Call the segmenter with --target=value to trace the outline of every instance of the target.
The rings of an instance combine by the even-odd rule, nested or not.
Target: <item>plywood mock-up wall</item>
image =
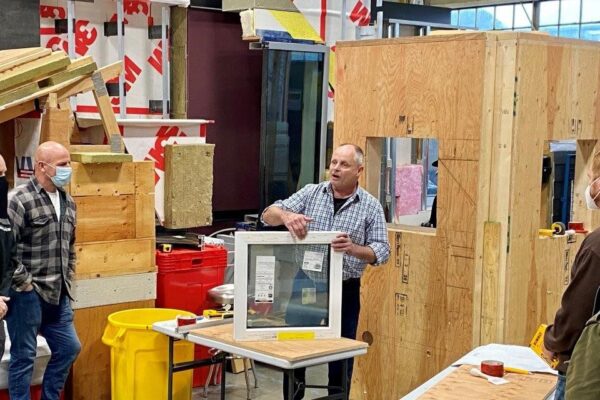
[[[565,237],[539,238],[542,160],[546,140],[577,140],[573,219],[583,221],[588,230],[600,225],[600,216],[586,210],[583,192],[587,183],[586,169],[590,168],[600,134],[600,110],[597,106],[600,89],[600,44],[529,33],[487,32],[338,43],[334,144],[353,142],[366,150],[366,165],[362,183],[373,195],[379,192],[380,139],[386,137],[437,138],[439,146],[437,229],[424,230],[405,226],[388,226],[392,255],[387,265],[367,269],[362,281],[361,297],[362,305],[358,337],[373,342],[367,355],[358,359],[353,379],[353,398],[374,399],[401,397],[476,346],[492,342],[527,344],[539,323],[551,321],[557,308],[575,255],[584,237],[579,234],[571,242]]]

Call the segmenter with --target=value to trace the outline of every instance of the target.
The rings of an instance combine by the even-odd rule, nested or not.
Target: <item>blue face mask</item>
[[[72,172],[72,168],[69,166],[59,166],[55,167],[50,164],[46,164],[55,168],[55,176],[50,177],[51,180],[56,187],[62,187],[69,183],[71,178]]]

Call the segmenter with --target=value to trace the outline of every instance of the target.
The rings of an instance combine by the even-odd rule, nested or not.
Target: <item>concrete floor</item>
[[[283,373],[279,370],[263,364],[256,363],[256,369],[258,381],[258,388],[254,388],[252,373],[249,373],[250,385],[251,385],[250,396],[251,400],[269,400],[282,399],[282,389]],[[246,385],[243,373],[233,374],[228,372],[226,376],[226,399],[241,400],[247,399]],[[322,385],[327,385],[327,364],[313,367],[307,369],[307,381],[309,384]],[[220,386],[209,386],[208,397],[204,397],[204,390],[201,388],[194,388],[192,400],[216,400],[220,399]],[[325,390],[308,389],[305,395],[305,399],[310,399],[320,397],[327,394]]]

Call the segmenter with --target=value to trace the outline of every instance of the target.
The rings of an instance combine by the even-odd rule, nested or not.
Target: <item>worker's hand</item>
[[[298,214],[290,212],[286,212],[282,217],[284,224],[291,234],[295,237],[302,239],[305,237],[308,231],[308,224],[313,219],[302,214]]]
[[[6,304],[10,299],[9,297],[1,296],[0,296],[0,318],[3,318],[6,314],[8,310],[7,304]]]
[[[556,354],[546,348],[544,343],[542,343],[542,354],[545,360],[549,362],[550,362],[555,358]]]
[[[23,292],[29,292],[33,290],[34,288],[32,284],[30,282],[24,289],[23,287]]]
[[[4,159],[0,154],[0,176],[4,176],[6,172],[7,169],[6,164]]]
[[[341,233],[336,236],[331,243],[333,250],[339,252],[345,252],[350,254],[354,246],[352,241],[347,233]]]

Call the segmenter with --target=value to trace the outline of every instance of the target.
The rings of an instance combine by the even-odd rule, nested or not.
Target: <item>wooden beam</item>
[[[91,57],[85,57],[85,58],[78,60],[77,64],[73,63],[64,71],[59,72],[47,78],[40,82],[41,87],[49,86],[58,84],[79,76],[88,76],[97,70],[97,66]]]
[[[32,111],[36,109],[34,100],[30,100],[13,107],[6,109],[0,110],[0,123],[2,123],[15,118]]]
[[[75,161],[83,164],[112,163],[133,162],[133,156],[129,154],[120,153],[100,152],[89,152],[79,153],[71,152],[71,161]]]
[[[59,90],[57,94],[59,102],[64,99],[74,95],[82,93],[87,92],[94,89],[94,84],[89,77],[77,83],[63,88],[62,90]],[[103,82],[105,82],[116,77],[121,73],[122,67],[122,63],[119,61],[101,68],[97,71],[101,74]]]
[[[28,96],[19,99],[7,104],[0,106],[0,113],[3,111],[33,100],[46,96],[52,92],[56,92],[65,87],[69,86],[78,82],[85,77],[77,77],[68,81],[52,86],[48,87]],[[41,101],[40,104],[45,104],[45,101]]]
[[[37,82],[32,82],[16,88],[11,90],[0,93],[0,106],[17,100],[26,97],[35,93],[40,90],[40,88]]]
[[[114,112],[113,111],[104,80],[100,72],[96,71],[92,76],[92,80],[94,85],[93,94],[96,101],[99,113],[101,117],[103,127],[107,138],[113,152],[124,152],[124,146]]]
[[[25,63],[33,61],[40,58],[48,56],[52,53],[51,49],[43,48],[37,48],[33,48],[17,49],[0,51],[0,73]]]
[[[63,68],[70,64],[70,60],[64,52],[60,51],[61,52],[55,52],[49,56],[38,59],[18,67],[17,68],[0,73],[0,91],[3,91],[29,81],[38,80],[48,74],[50,74]]]
[[[110,146],[108,145],[87,145],[83,144],[81,145],[71,145],[70,148],[71,153],[97,152],[110,152]]]

